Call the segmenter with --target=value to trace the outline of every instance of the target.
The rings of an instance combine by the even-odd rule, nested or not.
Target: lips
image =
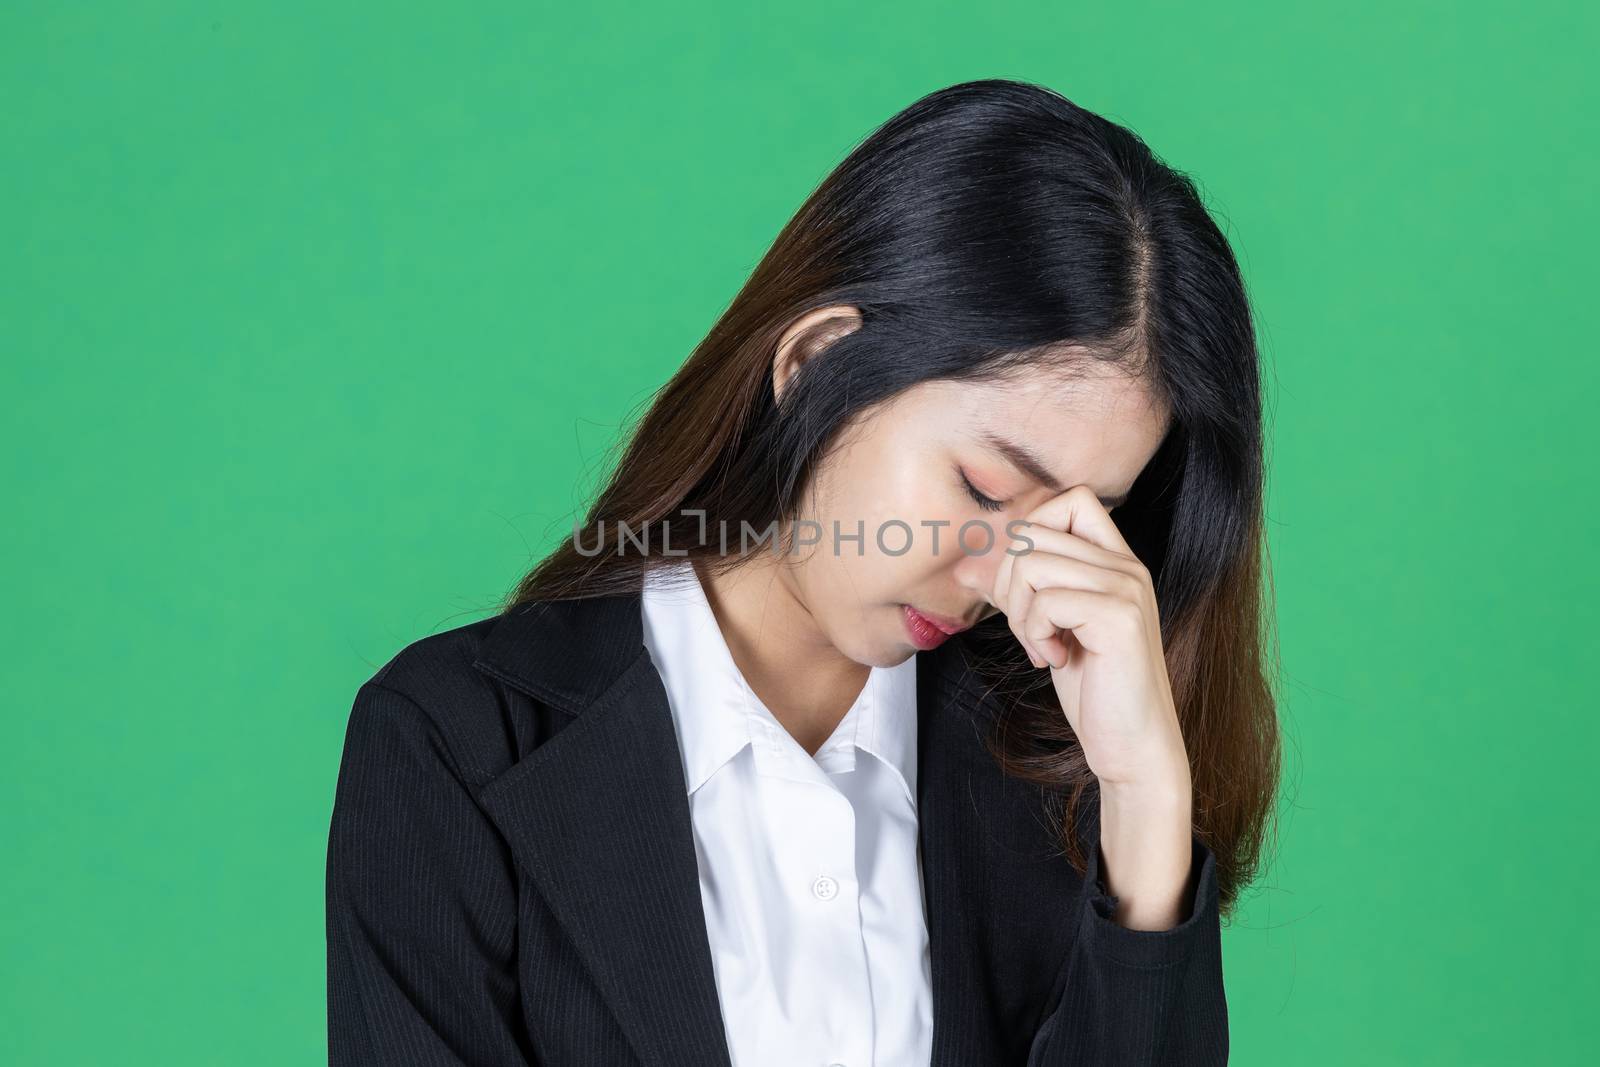
[[[908,605],[903,605],[903,615],[907,631],[913,644],[921,650],[927,651],[937,647],[954,634],[969,628],[966,624],[947,616],[930,616]]]
[[[916,613],[942,631],[948,635],[962,632],[970,628],[970,624],[966,623],[958,618],[940,615],[913,608]]]

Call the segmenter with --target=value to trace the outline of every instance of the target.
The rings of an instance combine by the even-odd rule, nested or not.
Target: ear
[[[773,367],[774,398],[780,400],[788,384],[799,369],[839,339],[853,332],[862,325],[860,310],[850,305],[833,305],[810,311],[798,318],[785,330],[776,348]]]

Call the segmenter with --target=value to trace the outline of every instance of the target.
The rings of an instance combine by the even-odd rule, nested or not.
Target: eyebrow
[[[979,435],[981,442],[1004,458],[1024,474],[1057,494],[1065,491],[1065,487],[1052,474],[1036,454],[1024,446],[993,432],[985,432]],[[1113,497],[1098,497],[1102,505],[1109,509],[1122,505],[1128,500],[1128,493]]]

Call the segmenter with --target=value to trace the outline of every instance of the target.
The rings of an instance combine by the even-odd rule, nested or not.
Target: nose
[[[987,618],[992,613],[991,608],[996,607],[991,598],[1000,567],[1005,557],[1003,548],[998,546],[986,552],[963,553],[957,548],[957,558],[952,568],[952,574],[958,586],[969,594],[969,602],[976,601],[985,606],[978,614],[979,619]]]

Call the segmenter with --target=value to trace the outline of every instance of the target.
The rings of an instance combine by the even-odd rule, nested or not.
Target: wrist
[[[1187,814],[1192,808],[1192,783],[1187,766],[1184,765],[1170,773],[1154,775],[1147,779],[1118,781],[1099,781],[1102,808],[1112,807],[1131,814],[1146,813],[1152,816]]]

